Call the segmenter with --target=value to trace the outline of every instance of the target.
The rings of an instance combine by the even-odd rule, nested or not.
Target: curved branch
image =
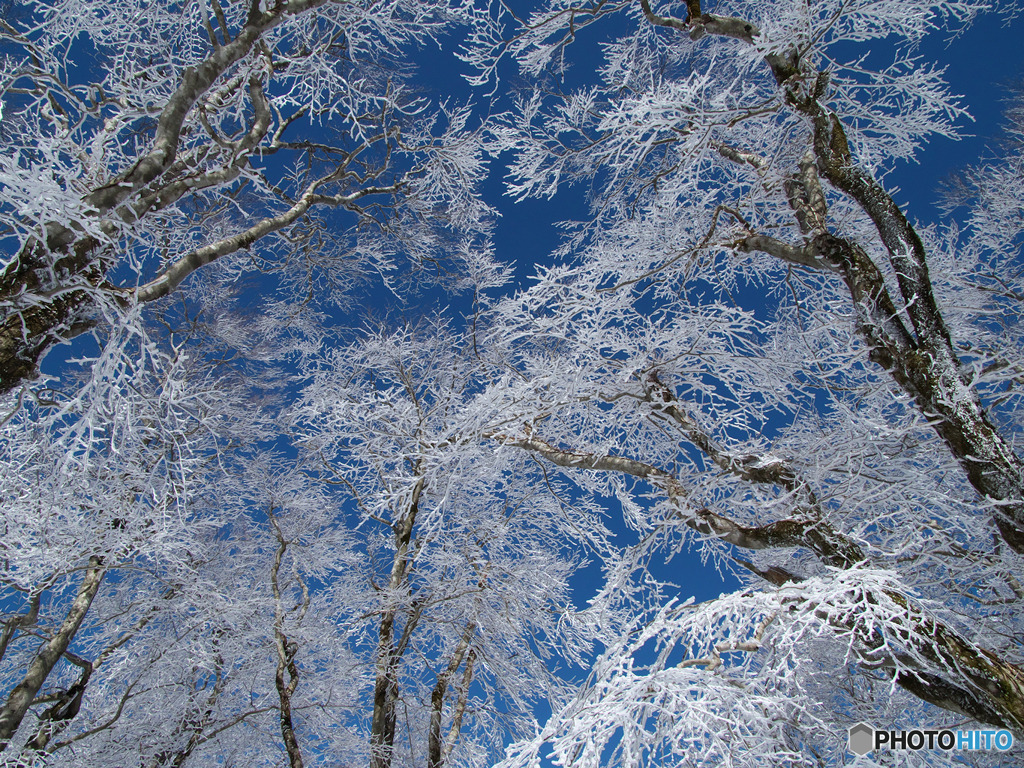
[[[193,251],[180,258],[159,277],[135,290],[136,300],[140,303],[150,302],[163,297],[174,291],[188,275],[223,256],[248,248],[265,236],[289,226],[303,216],[315,203],[334,207],[351,205],[360,199],[369,195],[396,193],[406,188],[402,182],[386,187],[368,187],[350,194],[332,196],[317,194],[316,189],[334,179],[333,173],[311,184],[291,208],[275,217],[266,218],[244,231]]]
[[[914,695],[937,706],[1022,733],[1024,729],[1024,671],[962,637],[959,633],[929,616],[904,595],[889,589],[883,594],[906,611],[891,618],[904,627],[891,639],[880,635],[875,627],[865,627],[855,621],[834,622],[838,629],[853,633],[865,659],[876,665],[881,662],[901,671],[895,681]],[[865,559],[858,545],[823,521],[784,520],[759,527],[745,527],[706,508],[683,515],[689,526],[743,548],[754,549],[801,546],[812,550],[824,563],[846,569]],[[646,479],[666,490],[672,503],[679,507],[688,494],[671,474],[635,459],[563,451],[530,434],[526,439],[496,433],[486,436],[540,455],[559,466],[622,472]],[[894,641],[912,650],[913,654],[900,654],[890,646]],[[921,659],[939,671],[922,666]]]
[[[86,196],[85,202],[102,214],[107,213],[123,201],[133,192],[159,176],[174,160],[184,120],[194,104],[223,73],[249,53],[261,36],[281,23],[289,16],[298,15],[324,4],[329,0],[290,0],[290,2],[277,4],[273,9],[264,13],[251,14],[247,24],[231,42],[215,50],[209,58],[195,67],[187,67],[182,75],[181,83],[161,111],[152,148],[118,179]]]

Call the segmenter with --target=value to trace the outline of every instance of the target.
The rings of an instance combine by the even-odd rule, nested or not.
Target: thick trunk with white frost
[[[983,502],[983,514],[990,514],[1007,545],[1024,554],[1024,463],[988,417],[977,390],[960,371],[960,362],[933,291],[927,254],[922,241],[895,201],[868,172],[854,163],[840,118],[823,106],[830,78],[827,73],[801,72],[798,51],[765,57],[788,105],[811,121],[814,133],[813,152],[818,171],[834,188],[853,199],[872,221],[885,248],[901,294],[899,304],[889,295],[882,273],[860,245],[827,231],[823,194],[805,167],[793,182],[801,194],[790,201],[805,234],[812,236],[802,249],[762,235],[746,238],[739,246],[741,250],[758,250],[805,267],[835,269],[842,274],[859,313],[859,332],[870,347],[870,355],[917,404],[958,461]],[[647,0],[640,2],[648,22],[685,32],[695,41],[707,35],[725,36],[751,44],[762,34],[756,26],[741,19],[701,13],[699,0],[688,3],[689,15],[686,21],[654,14]],[[736,151],[726,149],[722,154],[735,160]]]
[[[0,712],[0,751],[4,750],[20,726],[36,695],[57,663],[68,648],[86,615],[100,587],[105,571],[100,557],[92,556],[89,560],[84,579],[61,627],[42,648],[29,667],[22,681],[12,690]]]

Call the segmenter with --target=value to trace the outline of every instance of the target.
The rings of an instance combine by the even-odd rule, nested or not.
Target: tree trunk
[[[452,677],[461,665],[476,627],[475,623],[470,622],[467,626],[445,670],[438,675],[431,699],[431,714],[428,747],[428,768],[441,768],[445,758],[441,733],[441,726],[444,702],[448,686]]]
[[[13,689],[0,712],[0,751],[6,748],[19,727],[34,698],[52,670],[67,649],[83,621],[100,586],[105,572],[102,565],[102,558],[94,555],[89,560],[85,578],[60,629],[41,650],[30,666],[22,682]]]
[[[394,641],[394,626],[397,610],[392,604],[384,610],[381,620],[377,652],[374,704],[371,726],[371,768],[390,768],[394,744],[396,724],[396,707],[398,696],[398,666],[406,644],[418,618],[418,613],[414,610],[410,615],[397,646]],[[413,489],[409,509],[405,517],[394,525],[394,532],[396,547],[388,588],[388,601],[394,601],[397,595],[408,591],[409,549],[418,509],[418,502],[423,489],[423,482],[421,478]]]

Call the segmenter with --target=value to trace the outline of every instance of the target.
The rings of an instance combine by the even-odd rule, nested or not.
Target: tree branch
[[[884,594],[907,612],[892,617],[894,624],[903,624],[896,638],[886,639],[873,627],[864,627],[856,622],[828,620],[841,629],[853,632],[865,653],[874,659],[887,658],[895,669],[900,666],[889,643],[895,640],[914,651],[909,658],[898,658],[905,670],[896,681],[915,695],[940,707],[965,714],[973,718],[1024,733],[1024,671],[963,638],[954,630],[929,617],[905,596],[888,589]],[[845,570],[866,560],[859,547],[824,521],[783,520],[758,527],[746,527],[704,508],[695,512],[683,512],[684,520],[694,529],[740,547],[754,550],[802,546],[812,551],[826,564]],[[486,436],[505,444],[533,452],[562,467],[622,472],[643,478],[666,490],[672,503],[679,508],[688,494],[673,476],[648,464],[624,457],[609,457],[560,450],[533,435],[524,438],[495,433]],[[922,668],[918,660],[929,662],[935,669]]]
[[[888,253],[890,264],[900,287],[904,311],[914,327],[914,337],[904,330],[881,273],[861,247],[850,241],[828,233],[823,226],[824,201],[808,163],[801,162],[802,197],[793,195],[793,181],[787,189],[800,226],[813,234],[814,251],[796,248],[760,235],[738,242],[739,250],[759,250],[791,263],[814,266],[814,258],[823,257],[842,272],[856,304],[864,313],[859,329],[872,348],[871,359],[889,371],[896,383],[915,399],[962,467],[970,483],[984,499],[995,501],[991,513],[1004,540],[1017,552],[1024,554],[1024,464],[987,416],[975,386],[960,373],[959,359],[934,295],[924,244],[895,201],[867,171],[854,164],[841,119],[821,104],[829,83],[828,72],[818,72],[814,79],[790,80],[800,69],[799,51],[795,49],[765,56],[779,86],[786,85],[786,102],[812,121],[814,153],[819,171],[833,186],[853,199],[872,221]],[[752,44],[761,30],[739,19],[704,16],[687,24],[654,15],[647,0],[640,1],[650,23],[688,31],[693,40],[707,34],[729,36]]]
[[[191,252],[181,257],[158,278],[136,289],[135,296],[138,303],[146,303],[163,297],[174,291],[189,274],[226,255],[248,248],[265,235],[284,229],[306,214],[310,207],[316,203],[331,206],[348,206],[369,195],[395,193],[404,189],[404,185],[400,183],[385,187],[368,187],[346,195],[333,196],[318,194],[316,189],[335,178],[333,173],[309,185],[306,191],[291,208],[277,216],[264,219],[244,231]]]

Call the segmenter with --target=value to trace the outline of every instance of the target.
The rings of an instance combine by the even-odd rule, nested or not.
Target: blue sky
[[[940,137],[933,140],[921,156],[919,164],[904,163],[897,166],[887,180],[887,185],[901,188],[896,198],[911,218],[926,222],[938,221],[941,214],[934,206],[942,180],[951,173],[986,156],[1000,132],[1008,84],[1024,77],[1024,46],[1020,37],[1024,24],[1024,17],[1009,24],[995,14],[985,14],[962,36],[947,42],[941,34],[933,35],[922,48],[922,55],[947,67],[945,75],[952,92],[962,96],[962,102],[976,121],[962,124],[962,139],[954,141]]]

